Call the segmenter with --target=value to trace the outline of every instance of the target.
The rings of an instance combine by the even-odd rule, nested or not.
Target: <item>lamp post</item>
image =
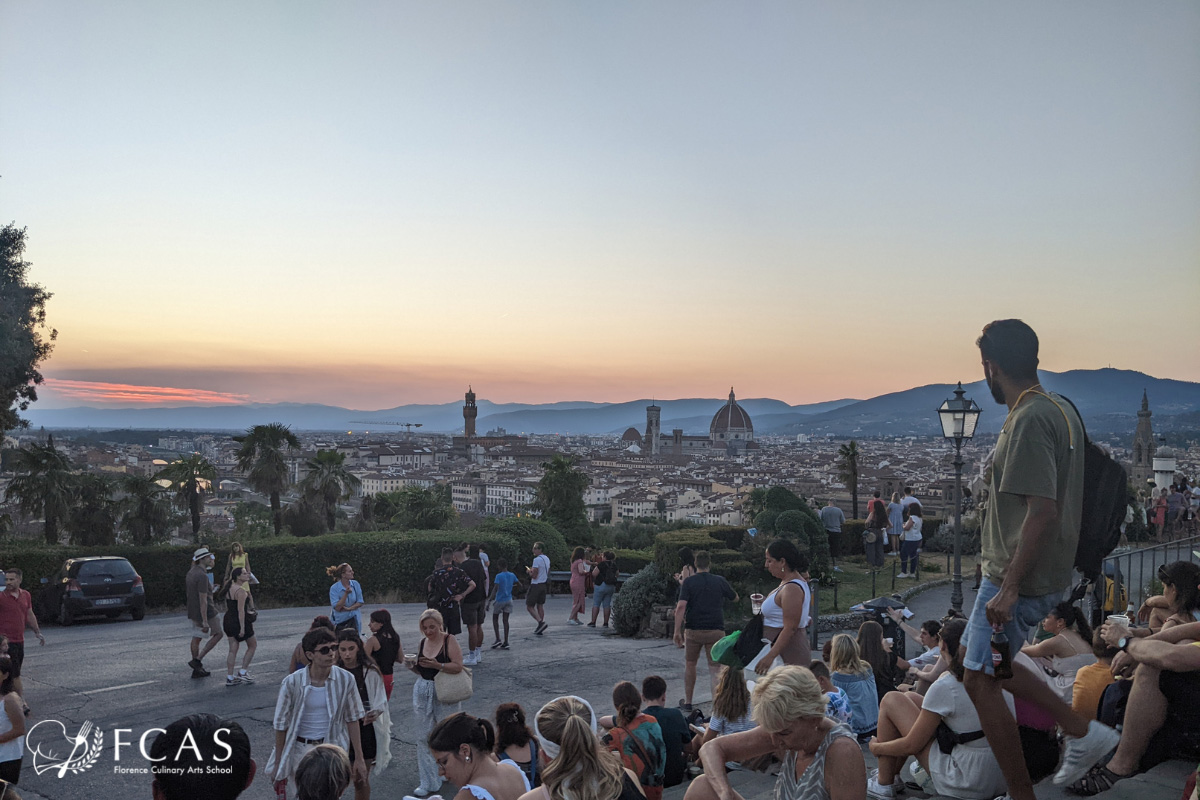
[[[982,409],[972,400],[964,397],[965,392],[959,382],[952,398],[943,402],[938,411],[944,437],[953,441],[955,446],[954,543],[954,566],[951,605],[956,612],[961,612],[963,603],[961,564],[961,480],[964,463],[961,454],[963,441],[973,438]]]

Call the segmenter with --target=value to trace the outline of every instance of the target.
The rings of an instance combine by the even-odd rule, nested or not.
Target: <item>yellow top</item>
[[[231,556],[232,568],[245,568],[248,561],[248,552],[244,551],[241,555]]]

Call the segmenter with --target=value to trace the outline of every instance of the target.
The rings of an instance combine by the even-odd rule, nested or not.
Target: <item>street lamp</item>
[[[955,448],[955,479],[954,562],[953,585],[951,607],[957,612],[961,612],[963,603],[961,564],[961,480],[964,463],[961,454],[963,441],[973,438],[982,409],[972,400],[964,397],[965,392],[960,381],[952,398],[943,402],[938,411],[944,437],[953,441]]]

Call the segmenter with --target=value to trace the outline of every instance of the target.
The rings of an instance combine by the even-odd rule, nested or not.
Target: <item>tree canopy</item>
[[[236,457],[238,468],[246,474],[248,482],[256,492],[269,496],[276,536],[280,534],[283,522],[281,507],[281,494],[289,485],[290,479],[285,449],[297,449],[301,446],[299,440],[287,425],[280,423],[251,426],[244,435],[233,438],[240,444]]]
[[[37,366],[50,355],[58,331],[45,328],[45,303],[52,295],[39,285],[28,283],[27,275],[30,264],[23,260],[26,243],[26,230],[9,223],[0,230],[0,433],[28,424],[17,415],[37,399],[36,388],[44,379]]]
[[[574,468],[574,459],[556,454],[551,461],[543,464],[544,474],[539,482],[535,501],[532,507],[541,512],[543,520],[551,524],[569,541],[582,541],[590,535],[587,521],[586,508],[583,497],[589,482],[588,475]]]

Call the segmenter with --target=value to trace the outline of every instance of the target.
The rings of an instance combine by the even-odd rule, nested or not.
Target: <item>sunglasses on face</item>
[[[313,652],[323,655],[327,655],[332,652],[336,652],[338,646],[334,645],[323,645],[325,646],[316,647]]]
[[[1157,578],[1165,585],[1172,585],[1173,583],[1169,577],[1166,567],[1166,565],[1161,565],[1157,571]]]

